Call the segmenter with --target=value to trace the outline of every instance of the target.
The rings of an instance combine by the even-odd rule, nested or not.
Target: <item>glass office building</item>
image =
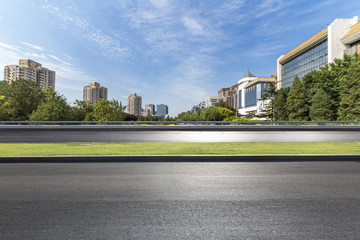
[[[356,45],[356,41],[358,41],[360,37],[360,23],[359,19],[356,15],[353,19],[336,19],[328,26],[293,49],[278,58],[277,63],[277,89],[284,87],[290,87],[296,75],[301,79],[308,73],[314,70],[318,70],[327,64],[334,62],[334,60],[343,58],[344,53],[350,53],[357,52],[358,45]]]
[[[164,104],[159,104],[161,105],[157,105],[157,116],[161,118],[167,117],[165,116],[168,115],[168,106]]]
[[[283,87],[290,87],[296,75],[301,79],[305,75],[310,72],[314,70],[319,70],[321,66],[325,66],[328,62],[328,42],[329,41],[325,40],[312,48],[293,59],[283,65]]]

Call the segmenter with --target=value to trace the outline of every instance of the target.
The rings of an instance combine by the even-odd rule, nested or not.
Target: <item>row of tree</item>
[[[219,100],[214,106],[202,109],[197,110],[196,112],[192,113],[190,111],[181,113],[175,118],[176,120],[185,121],[233,121],[237,119],[239,121],[245,121],[248,119],[241,118],[236,116],[236,110],[230,107],[227,102],[223,101],[224,100]]]
[[[45,88],[41,89],[34,81],[20,79],[9,84],[5,83],[4,81],[0,82],[0,120],[19,121],[24,121],[28,120],[35,121],[134,121],[141,120],[156,121],[161,120],[157,117],[151,116],[143,117],[139,117],[125,113],[126,107],[122,105],[122,103],[114,99],[109,101],[107,100],[98,102],[95,106],[92,106],[87,102],[76,100],[74,107],[70,107],[66,102],[66,98],[50,88]]]
[[[296,75],[291,87],[282,88],[276,91],[274,84],[269,90],[264,92],[262,100],[270,100],[265,113],[255,117],[266,117],[278,121],[307,121],[360,120],[360,55],[356,54],[351,56],[345,54],[343,59],[338,59],[317,71],[313,71],[305,75],[301,80]],[[20,79],[9,84],[0,81],[0,120],[60,121],[64,120],[83,121],[132,121],[141,120],[154,121],[162,120],[154,116],[138,117],[125,113],[126,106],[117,100],[101,101],[93,107],[88,102],[76,101],[76,106],[72,108],[68,105],[64,96],[49,88],[40,89],[33,81]],[[194,113],[188,112],[180,113],[174,120],[187,121],[231,121],[237,118],[235,109],[230,108],[228,104],[221,100],[213,107],[201,109]]]
[[[336,120],[349,121],[360,121],[360,55],[356,54],[354,55],[344,55],[344,59],[335,59],[334,63],[330,63],[324,67],[321,67],[319,71],[313,71],[307,74],[300,80],[298,76],[295,76],[293,83],[291,87],[282,88],[275,92],[275,87],[265,94],[265,98],[271,100],[265,113],[259,116],[265,116],[277,121],[332,121]]]

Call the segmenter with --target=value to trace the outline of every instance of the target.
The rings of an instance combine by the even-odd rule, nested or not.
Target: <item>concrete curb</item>
[[[329,162],[336,161],[343,162],[348,161],[360,163],[360,155],[229,155],[193,155],[189,156],[175,155],[169,155],[165,156],[161,155],[162,156],[81,156],[47,157],[0,157],[0,164],[3,163],[100,163],[129,162],[127,163],[136,162],[303,162]]]

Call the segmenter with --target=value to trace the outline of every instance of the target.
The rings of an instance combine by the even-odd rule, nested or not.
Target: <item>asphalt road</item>
[[[269,131],[179,131],[173,131],[169,130],[165,131],[134,131],[126,130],[126,131],[114,129],[115,130],[106,130],[90,129],[86,130],[66,129],[10,129],[0,128],[0,143],[17,143],[21,142],[26,143],[42,143],[65,142],[333,142],[360,141],[360,131]]]
[[[360,239],[360,162],[269,162],[267,163],[86,163],[0,164],[0,239],[172,239],[344,239]]]

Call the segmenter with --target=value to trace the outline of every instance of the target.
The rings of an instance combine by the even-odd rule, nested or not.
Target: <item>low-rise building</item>
[[[214,105],[218,102],[219,98],[218,96],[209,96],[209,97],[205,99],[205,105],[206,109],[207,107],[216,106]]]
[[[276,79],[272,77],[257,77],[252,74],[248,71],[243,78],[239,80],[238,84],[238,107],[239,105],[238,112],[242,115],[246,115],[250,112],[255,112],[258,114],[262,112],[266,107],[268,103],[268,100],[261,100],[264,91],[269,90],[271,86],[271,84],[275,84]]]

